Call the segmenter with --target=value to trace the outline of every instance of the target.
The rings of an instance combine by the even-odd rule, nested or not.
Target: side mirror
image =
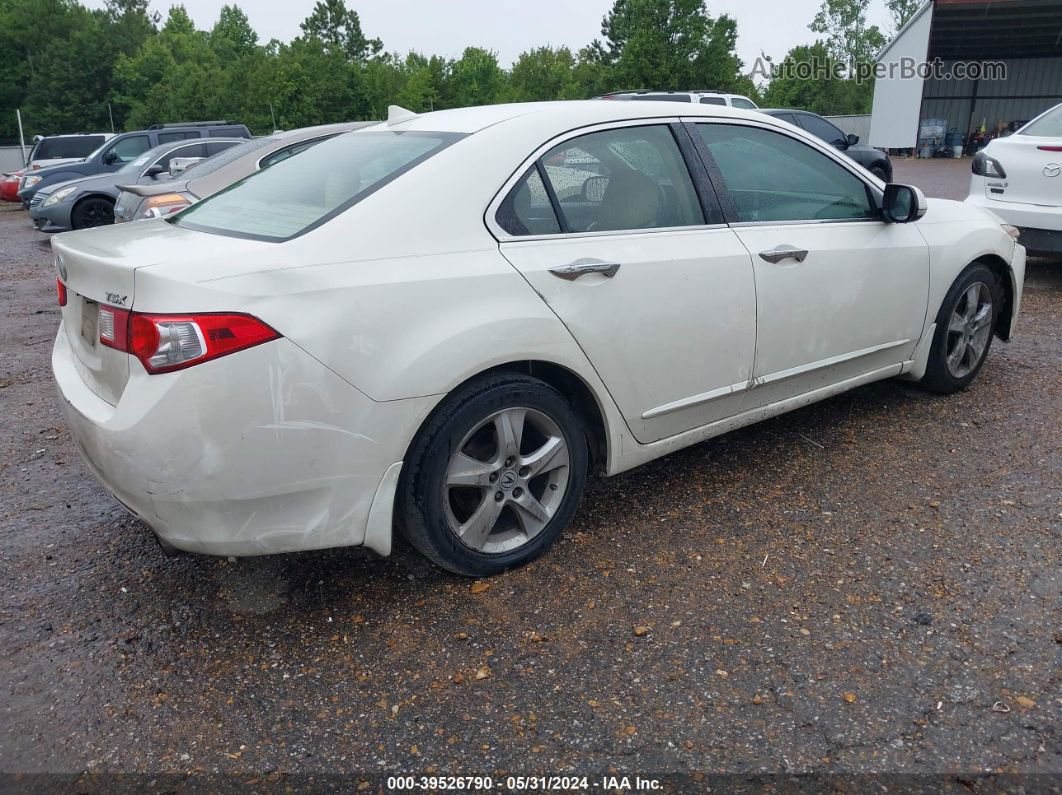
[[[883,220],[889,223],[907,223],[918,220],[924,216],[927,210],[927,204],[924,194],[917,188],[913,186],[891,183],[886,185],[881,208]]]
[[[598,175],[587,178],[583,184],[581,192],[583,201],[592,202],[596,203],[602,201],[610,179],[606,176]]]
[[[145,176],[155,178],[166,170],[164,168],[160,163],[155,163],[146,169]]]
[[[848,133],[846,140],[846,145],[850,147],[850,146],[854,146],[859,143],[859,136],[851,133]]]
[[[118,161],[118,156],[113,150],[109,151],[103,155],[102,162],[107,165],[112,165]]]

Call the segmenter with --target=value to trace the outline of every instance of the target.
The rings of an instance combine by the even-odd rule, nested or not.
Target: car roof
[[[660,101],[646,101],[637,103],[594,100],[563,101],[514,103],[444,110],[407,117],[392,123],[386,122],[355,133],[385,129],[396,130],[417,130],[439,132],[473,133],[501,123],[558,124],[573,128],[620,120],[680,116],[726,117],[744,119],[759,119],[758,111],[733,108],[729,106],[689,104],[678,108],[674,102]]]

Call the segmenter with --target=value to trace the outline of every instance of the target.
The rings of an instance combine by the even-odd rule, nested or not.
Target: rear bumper
[[[426,399],[373,402],[285,338],[172,374],[149,376],[133,359],[130,378],[116,407],[97,396],[78,373],[64,327],[59,328],[51,362],[70,433],[92,472],[113,495],[161,538],[178,549],[209,554],[244,556],[363,544],[370,513],[386,472],[404,456],[405,448],[433,401]],[[368,541],[378,552],[389,553],[390,536],[376,531]],[[389,531],[391,504],[382,515]]]
[[[991,211],[1005,222],[1014,226],[1021,230],[1019,241],[1030,253],[1062,253],[1062,206],[1051,206],[994,200],[974,190],[965,201]]]

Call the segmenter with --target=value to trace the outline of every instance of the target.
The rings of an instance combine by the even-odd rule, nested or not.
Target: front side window
[[[663,124],[615,129],[592,133],[568,140],[547,152],[540,161],[558,203],[563,230],[569,232],[619,231],[697,225],[706,223],[688,170],[670,129]]]
[[[723,187],[734,204],[737,222],[847,220],[877,218],[879,214],[866,186],[857,176],[815,149],[783,134],[751,126],[703,123],[695,125],[722,177]]]
[[[1062,105],[1058,105],[1020,130],[1020,134],[1027,136],[1062,138]]]
[[[155,162],[162,167],[164,172],[169,172],[171,164],[173,158],[204,158],[206,153],[204,144],[194,144],[186,146],[182,146],[163,155],[163,156]]]
[[[824,119],[810,114],[801,114],[799,117],[801,126],[808,132],[822,140],[834,146],[843,146],[846,142],[846,136],[840,129]]]
[[[327,137],[322,137],[303,141],[277,151],[263,158],[259,165],[260,168],[266,168],[302,152],[320,142],[327,139]]]
[[[129,163],[135,160],[150,148],[148,136],[143,135],[134,135],[119,141],[109,150],[108,155],[113,155],[116,159],[111,162]]]
[[[299,157],[282,161],[267,169],[263,169],[175,215],[172,222],[177,225],[206,232],[271,241],[281,241],[303,233],[329,220],[371,193],[464,136],[456,133],[408,131],[372,131],[341,135],[312,147]]]

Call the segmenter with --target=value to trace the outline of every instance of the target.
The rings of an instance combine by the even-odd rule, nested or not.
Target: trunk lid
[[[100,315],[110,310],[127,311],[134,307],[137,270],[176,260],[187,265],[189,270],[202,272],[202,266],[218,258],[244,259],[233,250],[247,247],[248,242],[188,230],[160,220],[117,225],[60,234],[52,239],[56,269],[67,290],[67,303],[61,310],[64,330],[74,355],[74,365],[88,388],[111,405],[117,405],[130,375],[131,354],[102,344],[99,339]],[[194,311],[198,307],[188,306],[180,311]]]
[[[986,179],[986,194],[995,201],[1024,203],[1053,206],[1062,206],[1062,139],[1017,135],[994,140],[985,152],[1001,164],[1007,176],[1004,180]],[[996,184],[1000,182],[1007,183],[1002,193],[992,193],[988,183]]]

